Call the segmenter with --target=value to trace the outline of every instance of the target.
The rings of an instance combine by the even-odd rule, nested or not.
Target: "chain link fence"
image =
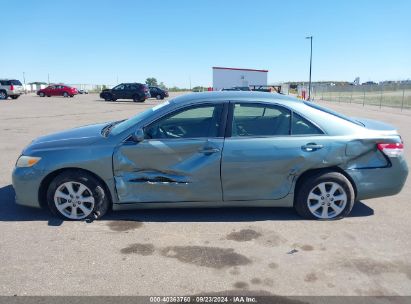
[[[352,103],[366,105],[394,107],[404,109],[411,109],[411,84],[399,84],[367,85],[351,85],[341,86],[321,85],[313,86],[312,91],[312,98],[327,101],[345,103]]]

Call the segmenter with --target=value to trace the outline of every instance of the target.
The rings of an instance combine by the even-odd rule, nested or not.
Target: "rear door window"
[[[294,112],[293,111],[292,124],[292,129],[291,134],[294,135],[315,135],[324,134],[321,130],[312,123],[298,114]]]
[[[248,104],[236,103],[234,107],[232,125],[232,137],[255,136],[273,136],[290,135],[291,112],[287,109],[276,105],[254,104]]]

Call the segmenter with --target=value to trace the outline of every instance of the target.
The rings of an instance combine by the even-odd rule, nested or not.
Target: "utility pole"
[[[48,75],[48,85],[50,85],[50,81],[49,72]]]
[[[312,99],[311,98],[311,83],[312,67],[312,50],[313,36],[307,36],[306,39],[310,39],[310,61],[309,78],[309,85],[308,100]]]
[[[24,90],[25,94],[27,94],[26,83],[25,76],[25,72],[23,72],[23,76]]]

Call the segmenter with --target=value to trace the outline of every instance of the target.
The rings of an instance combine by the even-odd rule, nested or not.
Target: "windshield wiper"
[[[125,120],[121,120],[119,121],[113,122],[107,125],[102,129],[101,133],[105,138],[110,133],[114,126],[124,121]]]

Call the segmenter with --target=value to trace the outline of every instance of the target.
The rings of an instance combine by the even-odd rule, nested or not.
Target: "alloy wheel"
[[[314,187],[309,193],[307,200],[307,204],[310,211],[315,217],[322,219],[331,219],[336,217],[343,212],[346,206],[347,202],[347,194],[341,185],[335,182],[322,182]]]
[[[54,197],[54,203],[58,211],[64,216],[70,219],[76,220],[83,219],[89,216],[92,212],[95,204],[95,200],[90,189],[82,183],[78,182],[65,182],[58,187],[55,192]]]

